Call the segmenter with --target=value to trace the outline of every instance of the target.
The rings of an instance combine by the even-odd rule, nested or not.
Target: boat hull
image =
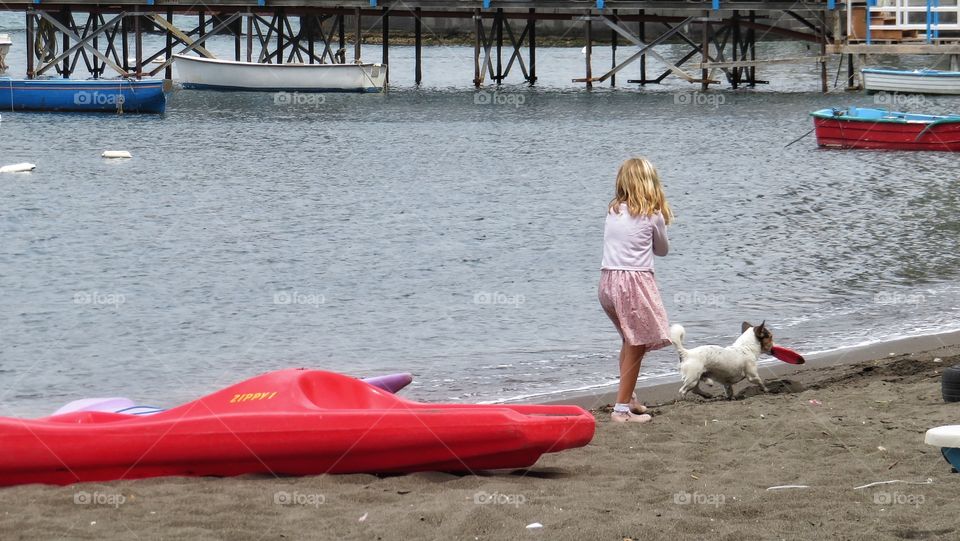
[[[828,115],[825,110],[813,113],[817,144],[822,147],[852,149],[940,151],[960,151],[960,118],[932,117],[941,119],[928,121],[909,119],[921,115],[906,115],[902,113],[892,113],[876,118],[852,118],[842,115]],[[901,120],[895,115],[904,115],[908,117]],[[889,116],[894,118],[883,118]]]
[[[228,476],[255,473],[282,475],[305,475],[331,473],[442,471],[463,472],[532,466],[542,454],[586,445],[594,435],[594,416],[574,406],[443,405],[414,403],[351,377],[326,372],[293,369],[267,373],[176,408],[148,416],[100,412],[75,412],[33,420],[0,418],[0,486],[30,483],[64,484],[173,475],[192,476]]]
[[[166,101],[162,80],[123,80],[15,79],[0,78],[0,110],[31,111],[154,113],[164,113]]]
[[[187,89],[196,89],[230,91],[253,91],[276,92],[290,91],[303,92],[381,92],[385,85],[387,67],[379,64],[267,64],[239,62],[180,55],[173,55],[177,58],[174,63],[180,84]]]
[[[960,93],[960,72],[953,72],[930,70],[907,71],[902,70],[864,69],[862,71],[864,89],[870,92],[887,92],[955,95]]]

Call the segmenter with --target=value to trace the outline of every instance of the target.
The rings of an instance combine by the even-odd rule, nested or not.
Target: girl
[[[665,197],[656,168],[645,158],[630,158],[623,163],[618,172],[614,197],[609,206],[605,222],[602,266],[599,293],[600,304],[621,335],[622,341],[619,364],[620,378],[617,400],[611,417],[612,421],[644,423],[652,419],[634,393],[642,359],[646,352],[664,347],[670,343],[667,316],[654,279],[653,256],[666,256],[668,251],[668,239],[665,226],[672,222],[673,214]]]

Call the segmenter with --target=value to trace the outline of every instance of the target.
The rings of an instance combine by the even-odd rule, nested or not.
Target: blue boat
[[[80,112],[141,113],[163,113],[165,109],[164,81],[157,79],[141,80],[119,79],[107,80],[101,79],[81,80],[59,79],[22,79],[0,78],[0,111],[57,111]]]

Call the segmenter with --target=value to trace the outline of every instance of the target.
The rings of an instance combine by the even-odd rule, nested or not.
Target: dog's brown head
[[[741,332],[746,332],[748,329],[753,328],[753,332],[760,344],[762,352],[769,353],[774,345],[773,334],[766,328],[765,321],[759,325],[755,326],[747,322],[743,322],[742,325]]]

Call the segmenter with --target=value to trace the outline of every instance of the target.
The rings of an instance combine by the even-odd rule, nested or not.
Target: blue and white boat
[[[951,465],[955,470],[960,471],[960,425],[948,425],[930,429],[926,432],[925,439],[926,444],[935,446],[940,448],[943,456]]]
[[[960,94],[960,72],[923,69],[917,70],[905,70],[866,68],[861,70],[863,78],[864,89],[869,92],[886,92],[932,94]]]
[[[80,112],[143,113],[164,113],[166,100],[163,80],[157,79],[142,80],[120,79],[107,80],[103,79],[80,80],[62,79],[24,79],[0,78],[0,111],[57,111]]]

